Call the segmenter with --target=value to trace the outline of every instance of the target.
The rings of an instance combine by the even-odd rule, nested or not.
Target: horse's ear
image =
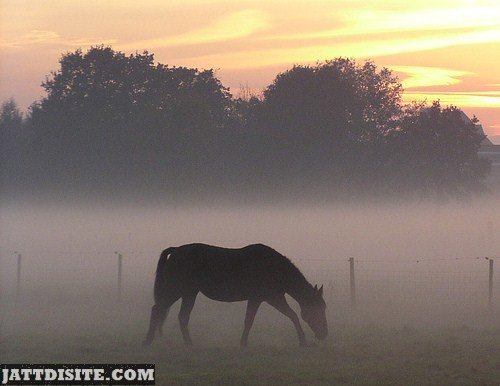
[[[314,288],[317,292],[318,289],[317,284],[316,286],[315,284]]]
[[[318,289],[320,290],[318,290],[320,295],[322,296],[323,294],[323,285]]]

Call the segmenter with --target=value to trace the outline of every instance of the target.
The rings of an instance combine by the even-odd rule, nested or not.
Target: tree
[[[33,119],[47,119],[53,125],[62,120],[64,124],[92,126],[104,124],[108,127],[112,124],[125,125],[144,124],[144,118],[151,125],[176,126],[188,127],[201,125],[208,127],[224,125],[229,113],[231,96],[214,75],[213,70],[200,70],[181,67],[171,67],[161,64],[154,65],[154,56],[148,52],[127,56],[108,47],[100,46],[92,48],[85,54],[80,50],[63,55],[60,61],[60,69],[52,73],[42,84],[47,94],[34,112]]]
[[[339,58],[312,66],[296,66],[278,75],[259,97],[252,96],[248,89],[235,100],[212,71],[155,64],[153,55],[146,52],[127,55],[99,45],[84,53],[80,50],[63,55],[58,70],[50,74],[42,84],[47,93],[46,97],[33,105],[23,130],[23,141],[30,144],[28,174],[31,185],[39,187],[55,184],[66,189],[126,191],[130,188],[164,192],[197,190],[201,193],[214,190],[221,194],[234,190],[238,194],[260,190],[260,196],[316,193],[332,196],[337,194],[437,192],[448,195],[465,195],[483,188],[489,164],[477,155],[482,136],[474,124],[464,119],[460,110],[454,107],[443,108],[436,102],[429,109],[423,105],[402,106],[402,86],[387,68],[379,69],[370,61],[360,64],[351,59]],[[4,106],[6,117],[1,122],[17,122],[16,109],[12,104]]]
[[[60,61],[60,68],[49,75],[42,85],[48,95],[32,107],[30,122],[37,136],[39,162],[46,163],[57,180],[81,180],[98,178],[97,184],[116,179],[139,179],[142,184],[150,178],[164,181],[177,162],[200,164],[200,159],[186,159],[186,155],[197,157],[200,146],[217,142],[217,133],[228,124],[231,113],[231,95],[215,76],[213,70],[203,70],[155,64],[153,55],[147,52],[128,55],[100,45],[84,53],[80,50],[63,55]]]
[[[263,153],[272,154],[270,163],[278,166],[277,176],[288,175],[288,181],[300,180],[304,187],[319,183],[329,186],[331,194],[345,188],[350,195],[361,191],[390,193],[430,192],[446,195],[462,196],[484,189],[484,181],[489,169],[488,162],[478,156],[478,150],[483,136],[472,122],[463,118],[464,114],[456,107],[442,108],[437,101],[431,107],[415,104],[405,107],[402,102],[402,86],[390,70],[384,68],[379,71],[371,61],[359,64],[350,59],[339,58],[313,66],[297,66],[279,75],[265,91],[260,113],[265,124],[261,134],[270,144]]]
[[[353,59],[338,58],[315,66],[295,66],[290,70],[278,75],[274,81],[264,92],[265,103],[272,124],[283,128],[298,129],[314,135],[333,138],[334,144],[343,145],[347,143],[373,141],[394,128],[401,106],[401,85],[388,69],[378,70],[371,61],[359,66]]]
[[[16,132],[20,130],[22,125],[23,115],[14,99],[10,97],[10,99],[2,103],[0,110],[0,126],[2,133],[8,131]]]
[[[262,114],[267,136],[274,145],[275,163],[281,162],[284,169],[295,171],[306,179],[310,176],[331,183],[332,186],[353,185],[370,180],[373,170],[380,161],[379,154],[381,145],[385,140],[386,135],[396,127],[401,111],[401,85],[388,69],[378,70],[374,64],[368,61],[361,65],[351,59],[339,58],[312,66],[295,66],[291,69],[278,75],[271,85],[264,91]]]
[[[399,187],[407,191],[423,191],[429,193],[436,193],[442,196],[451,195],[461,197],[468,196],[474,192],[481,192],[485,190],[485,180],[490,168],[490,162],[477,154],[482,141],[485,137],[478,127],[476,118],[469,120],[461,110],[455,106],[441,107],[439,101],[434,101],[430,107],[424,104],[413,104],[406,107],[400,121],[400,127],[391,133],[388,142],[390,150],[388,159],[391,165],[388,171]]]
[[[12,98],[1,104],[0,111],[0,169],[1,189],[5,190],[7,181],[13,176],[17,174],[17,179],[23,178],[17,173],[19,166],[23,163],[25,154],[23,152],[26,146],[23,128],[23,115],[14,99]]]

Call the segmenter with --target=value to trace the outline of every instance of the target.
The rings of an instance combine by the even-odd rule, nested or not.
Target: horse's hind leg
[[[155,336],[155,332],[157,329],[161,329],[161,325],[164,319],[164,315],[168,312],[168,307],[166,307],[162,304],[155,304],[151,310],[150,323],[148,331],[145,339],[142,344],[145,346],[149,346],[153,341]]]
[[[168,315],[169,311],[170,308],[165,308],[163,314],[162,313],[159,317],[158,328],[158,335],[161,337],[163,335],[163,331],[162,329],[165,321]]]
[[[181,330],[183,337],[184,342],[186,346],[192,346],[192,341],[189,332],[188,328],[188,324],[191,312],[195,303],[195,298],[196,300],[197,293],[193,293],[195,294],[190,294],[182,297],[182,301],[180,311],[178,316]]]
[[[244,326],[244,330],[240,342],[241,346],[246,347],[248,343],[248,338],[249,332],[253,324],[255,316],[260,305],[262,301],[258,300],[248,300],[246,312]]]
[[[145,340],[143,342],[143,346],[149,346],[154,339],[156,331],[159,331],[161,336],[161,329],[167,315],[170,307],[178,299],[172,299],[168,302],[157,303],[152,307],[151,312],[149,329],[146,336]]]

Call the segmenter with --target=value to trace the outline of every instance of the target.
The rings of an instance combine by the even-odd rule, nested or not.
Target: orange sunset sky
[[[155,54],[156,61],[169,65],[217,69],[217,75],[236,96],[242,84],[257,92],[269,84],[278,73],[296,64],[310,64],[340,56],[372,60],[380,67],[387,66],[397,74],[404,87],[406,100],[439,99],[443,105],[455,104],[471,116],[475,114],[480,120],[486,132],[494,142],[500,143],[500,0],[485,1],[441,0],[425,1],[377,0],[284,1],[152,0],[148,1],[116,0],[99,1],[93,0],[0,0],[0,102],[13,96],[23,110],[44,94],[40,84],[51,71],[58,69],[58,60],[63,53],[100,44],[110,45],[114,49],[129,53],[148,51]]]

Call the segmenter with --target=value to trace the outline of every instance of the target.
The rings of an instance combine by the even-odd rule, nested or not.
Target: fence
[[[443,281],[447,286],[447,291],[455,291],[465,288],[473,288],[473,283],[479,284],[475,289],[483,287],[485,282],[480,276],[486,277],[482,271],[454,272],[448,272],[444,275],[440,272],[435,273],[423,272],[382,271],[372,270],[372,272],[378,272],[386,275],[382,279],[377,281],[378,285],[385,283],[392,278],[397,277],[401,283],[407,283],[411,282],[410,274],[414,279],[414,284],[419,283],[427,288],[436,289],[443,289]],[[493,286],[494,258],[485,257],[481,258],[478,257],[473,260],[486,260],[489,262],[488,267],[488,307],[491,309],[493,305]],[[351,305],[355,307],[357,299],[356,290],[355,258],[349,258],[350,298]],[[436,259],[426,261],[450,261],[450,259]],[[376,263],[375,261],[365,260],[361,260],[361,262],[370,263]],[[402,272],[409,276],[401,280]],[[366,269],[360,271],[362,274],[371,271]],[[415,262],[419,263],[420,259]],[[387,264],[387,262],[382,263]]]
[[[481,257],[448,259],[423,259],[408,261],[397,261],[373,260],[350,257],[343,259],[303,259],[294,261],[310,281],[324,284],[326,302],[338,306],[344,304],[352,309],[370,306],[377,307],[383,304],[399,305],[403,303],[422,306],[431,303],[439,307],[446,305],[465,306],[473,305],[491,310],[495,308],[499,286],[494,280],[494,257]],[[63,252],[51,252],[23,253],[16,251],[2,262],[4,300],[22,298],[24,294],[59,293],[75,293],[82,294],[99,288],[116,301],[141,298],[151,300],[152,287],[158,252],[121,252],[117,251],[81,253]]]

